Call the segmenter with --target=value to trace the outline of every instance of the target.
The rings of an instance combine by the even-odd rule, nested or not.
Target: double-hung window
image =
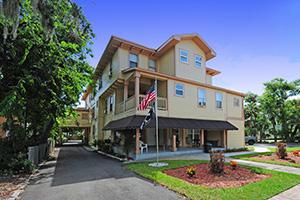
[[[156,72],[156,60],[150,59],[149,62],[149,70],[152,71]]]
[[[182,96],[183,98],[184,94],[184,85],[179,84],[175,84],[175,95],[178,96]]]
[[[239,99],[234,99],[234,106],[237,106],[238,108],[239,104]]]
[[[216,108],[218,109],[222,109],[222,93],[216,92]]]
[[[203,89],[198,89],[198,105],[201,106],[206,106],[205,97],[205,90]]]
[[[183,50],[180,50],[180,61],[184,63],[188,63],[188,52]]]
[[[202,68],[202,58],[199,56],[195,55],[195,66],[201,68]]]
[[[110,99],[110,112],[114,111],[113,110],[113,96],[111,96]]]
[[[135,54],[130,53],[130,61],[129,66],[130,68],[137,67],[138,67],[138,56]]]
[[[82,114],[82,119],[88,119],[88,114]]]

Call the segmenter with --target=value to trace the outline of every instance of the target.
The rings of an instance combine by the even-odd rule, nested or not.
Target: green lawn
[[[250,147],[248,146],[247,147],[246,146],[247,150],[251,150],[254,151],[254,147]]]
[[[169,166],[158,168],[148,166],[149,162],[126,164],[125,167],[131,171],[142,176],[158,183],[164,186],[185,196],[189,199],[228,199],[232,200],[237,199],[266,199],[271,197],[291,187],[300,183],[300,176],[298,175],[291,174],[269,170],[239,165],[240,167],[244,167],[255,171],[259,173],[269,173],[273,174],[271,178],[261,181],[257,183],[251,184],[236,188],[220,189],[216,189],[208,187],[193,185],[176,178],[167,175],[161,172],[167,169],[173,169],[191,165],[204,163],[208,163],[210,161],[188,160],[168,160],[160,162],[167,162]]]
[[[260,162],[272,164],[281,165],[287,166],[298,167],[300,168],[300,164],[290,163],[282,162],[278,161],[266,160],[252,158],[250,157],[256,156],[269,154],[266,152],[262,153],[257,153],[242,155],[234,156],[230,156],[233,158],[245,160]],[[289,147],[285,149],[288,151],[286,152],[294,152],[296,150],[300,150],[300,147]],[[276,152],[276,148],[267,148],[272,152]]]

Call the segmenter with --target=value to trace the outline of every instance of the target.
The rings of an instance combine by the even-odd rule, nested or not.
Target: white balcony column
[[[139,100],[140,88],[140,73],[136,72],[135,75],[135,96],[136,102],[135,100],[136,104],[136,108],[139,104]]]
[[[128,98],[128,87],[129,83],[130,82],[126,81],[124,83],[124,100],[125,102]]]

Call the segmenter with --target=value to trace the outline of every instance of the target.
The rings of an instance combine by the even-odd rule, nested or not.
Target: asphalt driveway
[[[27,200],[38,199],[43,200],[49,199],[53,200],[57,199],[61,200],[76,199],[80,200],[84,199],[88,200],[97,199],[97,200],[101,199],[105,200],[112,199],[128,199],[132,200],[137,199],[141,200],[145,199],[178,199],[181,197],[175,193],[138,176],[122,167],[122,163],[94,152],[88,152],[81,146],[64,146],[66,147],[57,148],[54,154],[57,154],[57,159],[46,163],[33,178],[30,183],[21,196],[21,200]]]

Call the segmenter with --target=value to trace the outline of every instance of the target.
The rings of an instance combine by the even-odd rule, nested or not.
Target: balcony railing
[[[158,110],[162,110],[166,111],[167,109],[167,98],[159,97],[157,99],[157,104],[158,104],[157,108]],[[139,103],[141,103],[141,102],[145,97],[147,95],[139,95]],[[154,100],[150,102],[148,106],[149,107],[151,107],[155,101],[156,100]]]
[[[123,101],[116,105],[116,114],[119,114],[126,111],[137,107],[135,100],[135,95],[134,95],[130,97],[130,98],[125,101]],[[157,98],[158,104],[158,110],[161,110],[166,111],[168,109],[167,106],[167,98],[159,97]],[[139,95],[139,104],[145,97],[145,95]],[[152,108],[151,107],[155,101],[153,100],[154,101],[150,102],[148,108]]]

